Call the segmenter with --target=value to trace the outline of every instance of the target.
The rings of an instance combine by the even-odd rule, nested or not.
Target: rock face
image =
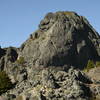
[[[92,77],[90,78],[94,81],[93,84],[90,85],[90,88],[93,94],[97,96],[96,97],[95,96],[96,100],[100,100],[100,66],[93,68],[90,70],[88,70],[90,71],[85,73],[90,77]]]
[[[22,52],[22,56],[24,56],[26,60],[33,63],[33,65],[40,66],[38,65],[49,66],[62,66],[66,64],[75,66],[81,69],[86,65],[88,60],[90,59],[95,61],[96,60],[100,60],[100,37],[98,34],[84,17],[80,16],[73,12],[58,12],[54,13],[48,13],[45,17],[40,23],[39,28],[37,31],[30,35],[30,38],[23,44],[21,48]]]
[[[6,71],[13,85],[13,88],[4,93],[0,96],[0,100],[92,100],[94,94],[96,95],[100,95],[100,80],[96,81],[87,76],[87,75],[79,69],[83,69],[87,63],[88,60],[99,61],[100,61],[100,36],[83,16],[80,16],[74,12],[58,12],[54,13],[48,13],[45,17],[40,23],[39,28],[36,32],[32,33],[28,39],[22,44],[20,48],[8,47],[10,48],[0,48],[0,72],[2,71]],[[90,87],[95,83],[97,87],[96,91],[95,88]]]
[[[8,67],[11,63],[15,62],[18,56],[17,49],[18,48],[10,47],[9,48],[1,49],[0,47],[0,70],[6,70],[10,69]],[[9,69],[7,69],[7,68],[8,68]]]

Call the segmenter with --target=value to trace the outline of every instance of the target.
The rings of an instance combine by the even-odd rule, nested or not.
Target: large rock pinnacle
[[[100,60],[100,37],[99,35],[88,22],[87,19],[82,16],[80,16],[73,12],[58,12],[54,13],[48,13],[45,17],[40,23],[39,28],[37,31],[30,35],[30,38],[23,44],[21,48],[22,52],[22,56],[24,56],[27,61],[31,62],[35,65],[52,66],[62,66],[68,64],[68,65],[72,65],[77,67],[82,68],[86,65],[88,60],[90,59],[96,61],[96,60]]]

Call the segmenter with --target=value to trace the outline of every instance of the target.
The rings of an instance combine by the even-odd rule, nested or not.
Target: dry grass
[[[72,16],[73,14],[73,12],[62,12],[66,15],[68,15]]]

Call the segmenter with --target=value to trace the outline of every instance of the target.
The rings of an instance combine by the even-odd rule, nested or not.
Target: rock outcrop
[[[39,28],[37,31],[30,35],[30,38],[23,44],[21,48],[22,50],[22,56],[24,56],[26,60],[32,63],[37,66],[41,65],[46,66],[62,66],[66,64],[75,66],[81,69],[86,65],[88,60],[90,59],[94,61],[99,60],[100,60],[100,38],[99,34],[98,34],[84,17],[80,16],[73,12],[58,12],[54,13],[48,13],[45,17],[40,23]]]
[[[11,47],[2,49],[0,47],[0,68],[1,72],[3,70],[8,70],[10,68],[8,66],[12,65],[10,64],[13,63],[17,60],[18,54],[18,49],[13,47]]]
[[[13,85],[12,89],[11,89],[4,93],[0,96],[0,100],[91,100],[94,96],[95,92],[95,88],[91,88],[91,86],[95,83],[96,85],[100,84],[100,80],[97,81],[97,84],[92,78],[87,76],[82,70],[86,65],[88,61],[89,60],[96,61],[100,61],[100,36],[89,23],[85,17],[81,16],[74,12],[57,12],[55,13],[48,13],[42,21],[40,22],[38,30],[31,34],[29,38],[22,44],[20,48],[11,47],[7,48],[0,48],[0,71],[6,71]],[[99,95],[99,91],[98,93],[96,89],[97,95]],[[99,90],[100,86],[98,86]]]

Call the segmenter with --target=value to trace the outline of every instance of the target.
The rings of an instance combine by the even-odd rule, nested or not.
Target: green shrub
[[[19,57],[19,59],[17,61],[18,64],[24,64],[25,62],[24,57]]]
[[[91,60],[89,60],[85,69],[84,70],[88,72],[89,70],[95,67],[95,65],[93,61]]]
[[[1,71],[0,72],[0,95],[5,92],[12,87],[12,85],[11,81],[6,73],[7,72]]]
[[[96,67],[100,67],[100,61],[97,61],[96,63]]]

